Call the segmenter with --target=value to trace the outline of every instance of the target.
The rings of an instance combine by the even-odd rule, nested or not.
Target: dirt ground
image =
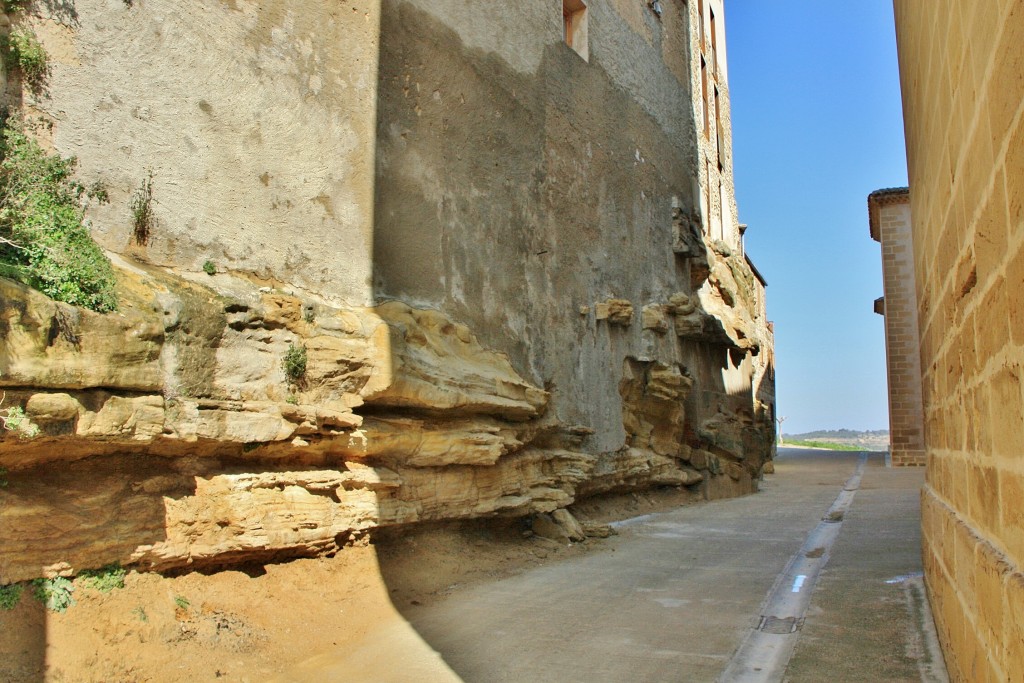
[[[207,574],[193,573],[177,576],[128,573],[124,588],[102,593],[76,582],[73,606],[63,613],[47,612],[27,588],[15,609],[0,612],[0,680],[12,682],[164,682],[289,680],[290,670],[320,653],[341,651],[384,622],[401,619],[398,609],[422,604],[482,581],[518,573],[534,566],[613,546],[616,539],[593,538],[571,545],[531,535],[526,520],[493,520],[424,528],[387,530],[328,558],[304,559]],[[695,502],[694,493],[671,489],[643,494],[630,494],[581,503],[572,510],[580,520],[594,525]]]

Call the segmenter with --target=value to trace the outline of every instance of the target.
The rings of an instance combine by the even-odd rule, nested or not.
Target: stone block
[[[531,523],[531,529],[537,536],[562,543],[569,543],[571,539],[569,533],[563,526],[556,522],[550,514],[541,513],[534,516]]]
[[[696,297],[692,297],[684,292],[679,292],[671,295],[669,299],[670,312],[674,315],[686,316],[692,313],[696,310],[697,304]]]
[[[97,412],[86,412],[81,415],[77,427],[78,435],[93,438],[120,438],[141,441],[151,441],[162,434],[165,422],[164,402],[162,396],[127,397],[109,396]]]
[[[1004,635],[1003,644],[1005,655],[1004,660],[1008,680],[1024,680],[1024,576],[1019,570],[1007,576],[1003,586],[1003,603],[1005,610],[1002,626]]]
[[[1003,555],[987,541],[982,541],[976,545],[974,562],[975,566],[975,597],[977,608],[977,624],[988,643],[1001,643],[1004,636],[1003,620],[1004,614],[1004,585],[1008,576],[1012,573],[1012,567]]]
[[[126,309],[117,315],[104,315],[54,302],[38,292],[12,280],[0,277],[0,299],[5,305],[0,308],[0,367],[4,368],[0,386],[15,387],[43,387],[53,390],[69,390],[97,388],[137,391],[160,391],[163,386],[163,375],[160,364],[161,349],[164,341],[164,326],[153,310]]]
[[[608,299],[607,301],[595,304],[595,316],[597,320],[607,320],[610,325],[627,326],[632,325],[634,313],[633,305],[630,301],[622,299]]]
[[[1014,344],[1020,346],[1024,345],[1024,287],[1013,285],[1007,293],[1007,307],[1008,321],[1011,338]],[[1013,254],[1009,255],[1006,270],[1006,282],[1013,283],[1024,283],[1024,249],[1017,249]]]
[[[972,518],[978,526],[978,531],[980,535],[990,534],[997,531],[999,527],[1000,496],[996,469],[992,466],[979,464],[972,460],[968,466],[969,478],[969,510]]]
[[[1007,296],[1007,284],[1003,277],[997,277],[983,293],[983,297],[978,309],[978,328],[977,347],[978,357],[983,361],[999,353],[1009,341],[1009,336]]]
[[[939,542],[938,546],[939,556],[944,572],[952,579],[955,575],[955,521],[949,514],[949,510],[943,510],[941,526],[941,531],[938,536]]]
[[[1019,227],[1024,218],[1024,174],[1024,131],[1024,122],[1020,122],[1010,138],[1005,157],[1005,177],[1009,226],[1012,235]]]
[[[962,524],[957,524],[954,528],[954,535],[953,539],[955,564],[954,570],[955,584],[958,597],[965,605],[977,605],[975,584],[976,566],[975,561],[977,538],[970,528]]]
[[[26,403],[25,410],[26,414],[33,422],[42,424],[75,420],[84,409],[77,399],[65,393],[56,393],[52,394],[38,393],[31,396]]]
[[[666,306],[659,304],[647,304],[642,310],[642,327],[646,330],[651,330],[659,334],[665,334],[669,329],[669,321]]]
[[[563,508],[551,513],[552,519],[564,530],[570,541],[579,542],[585,540],[586,534],[583,528],[571,513],[567,510]]]
[[[1007,255],[1007,233],[1004,185],[1000,177],[994,184],[993,189],[976,222],[973,244],[977,258],[979,276],[984,279],[997,272]]]
[[[694,312],[688,315],[676,317],[674,323],[675,332],[678,337],[686,339],[703,337],[705,328],[705,316],[699,312]]]
[[[999,540],[1011,557],[1024,558],[1024,507],[1018,503],[1024,500],[1024,474],[1012,469],[1004,468],[999,473],[999,499],[1013,503],[1005,505],[1000,508]]]
[[[990,394],[990,420],[987,426],[992,436],[993,450],[994,454],[1005,457],[1018,458],[1024,455],[1024,430],[1020,427],[1021,416],[1024,412],[1022,404],[1021,381],[1018,369],[1011,367],[1002,367],[987,382]]]

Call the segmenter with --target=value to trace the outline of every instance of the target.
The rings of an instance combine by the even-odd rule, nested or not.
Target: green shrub
[[[118,564],[114,563],[95,570],[85,570],[80,573],[77,580],[86,588],[93,589],[103,593],[106,593],[116,589],[124,588],[124,581],[127,571]]]
[[[212,276],[212,275],[216,274],[216,265],[212,261],[208,260],[203,263],[202,269],[205,273]]]
[[[304,346],[291,344],[286,353],[283,360],[283,365],[285,373],[289,380],[296,382],[304,377],[307,369],[307,351]]]
[[[23,590],[22,584],[12,584],[0,586],[0,610],[12,610],[16,607],[20,600]]]
[[[174,597],[174,602],[177,608],[184,610],[187,610],[190,606],[190,602],[185,596],[178,595]]]
[[[24,81],[34,88],[39,88],[49,74],[48,56],[42,45],[31,31],[20,27],[12,30],[7,39],[7,49],[11,63],[17,64],[21,71]]]
[[[0,150],[4,158],[0,164],[0,265],[4,275],[20,280],[56,300],[102,312],[116,310],[115,277],[111,263],[92,239],[84,219],[82,201],[88,194],[85,188],[72,177],[76,161],[44,152],[37,142],[29,136],[21,125],[16,123],[4,129]]]
[[[42,602],[50,611],[63,612],[76,603],[71,595],[74,589],[74,585],[69,579],[62,577],[57,577],[52,579],[40,578],[32,581],[34,597]]]

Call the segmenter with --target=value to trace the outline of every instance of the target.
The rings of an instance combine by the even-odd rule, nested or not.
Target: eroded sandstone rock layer
[[[440,315],[394,302],[367,309],[333,308],[227,276],[184,279],[158,269],[122,269],[122,309],[106,316],[54,302],[20,283],[0,278],[0,366],[5,406],[21,406],[40,434],[30,440],[7,431],[0,441],[0,466],[8,471],[0,493],[0,581],[5,583],[112,563],[161,570],[327,553],[374,528],[426,521],[502,515],[521,516],[564,509],[581,496],[656,486],[701,486],[706,479],[725,478],[739,491],[750,490],[763,458],[741,465],[744,450],[709,435],[705,450],[686,444],[683,400],[694,384],[679,368],[629,360],[622,389],[628,443],[618,452],[590,453],[583,446],[592,428],[563,424],[547,412],[549,393],[519,377],[504,355],[484,348],[467,328]],[[305,348],[308,366],[301,377],[288,377],[284,360],[290,348]]]

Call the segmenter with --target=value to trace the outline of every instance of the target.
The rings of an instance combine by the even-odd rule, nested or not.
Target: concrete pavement
[[[464,588],[429,604],[401,608],[404,618],[457,676],[468,683],[571,683],[748,680],[810,682],[944,681],[941,658],[929,644],[928,621],[918,574],[921,570],[918,501],[924,471],[885,469],[881,454],[867,457],[855,489],[849,491],[860,455],[784,448],[760,493],[740,499],[717,501],[630,520],[618,525],[620,534],[586,555],[554,563],[511,577]],[[795,590],[797,583],[806,596],[783,659],[769,667],[745,658],[743,644],[757,637],[774,605],[770,596]],[[811,534],[831,511],[843,523],[827,546]],[[744,669],[751,678],[729,678],[733,671]],[[846,500],[841,514],[832,506]],[[802,582],[788,576],[799,571]]]
[[[785,679],[793,683],[819,683],[825,671],[833,681],[919,681],[939,683],[947,680],[921,578],[919,489],[923,479],[922,468],[882,468],[877,460],[866,471],[854,505],[846,515],[843,528],[817,588],[795,653]]]

